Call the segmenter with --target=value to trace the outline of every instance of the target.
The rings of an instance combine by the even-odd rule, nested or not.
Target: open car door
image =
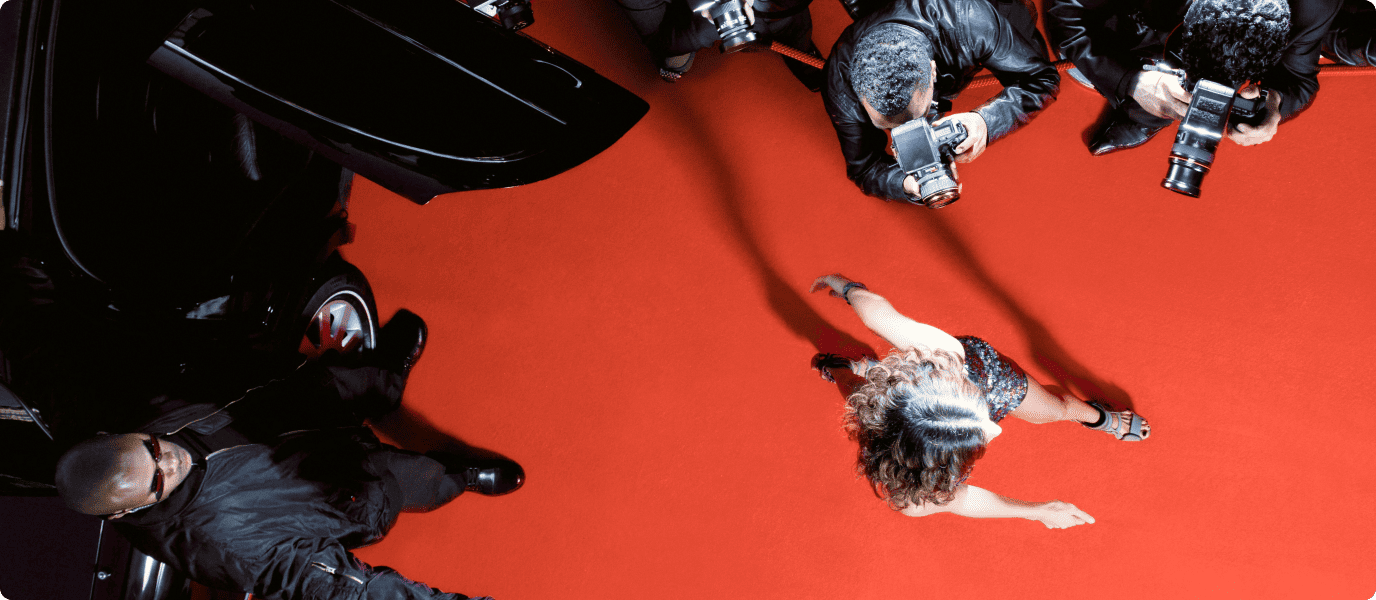
[[[447,192],[515,186],[548,178],[586,161],[614,143],[647,112],[649,104],[585,66],[524,35],[507,30],[455,0],[277,0],[265,2],[203,0],[180,3],[188,9],[147,60],[153,67],[375,182],[420,204]]]

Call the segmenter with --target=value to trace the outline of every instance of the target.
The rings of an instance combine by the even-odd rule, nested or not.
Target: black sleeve
[[[1005,88],[975,111],[983,118],[986,124],[990,143],[1007,135],[1025,124],[1055,98],[1059,89],[1060,75],[1039,49],[1034,48],[1013,30],[1010,24],[987,2],[972,2],[963,4],[963,10],[969,11],[959,21],[964,27],[961,38],[962,52],[969,52],[973,64],[980,64],[991,72]]]
[[[1116,108],[1131,98],[1133,80],[1141,68],[1139,61],[1124,43],[1125,35],[1107,27],[1110,21],[1121,21],[1141,3],[1131,0],[1049,0],[1047,13],[1047,28],[1060,53],[1074,64]]]
[[[693,13],[685,0],[617,0],[619,4],[646,46],[656,55],[673,56],[695,51],[710,46],[719,39],[715,27],[711,21]]]
[[[1303,0],[1292,3],[1291,26],[1292,41],[1285,51],[1279,64],[1264,75],[1262,83],[1266,88],[1275,90],[1282,95],[1281,113],[1283,118],[1288,118],[1307,107],[1313,99],[1319,88],[1317,77],[1321,42],[1341,7],[1341,2],[1336,0]]]

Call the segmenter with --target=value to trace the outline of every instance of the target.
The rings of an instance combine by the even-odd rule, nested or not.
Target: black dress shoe
[[[504,458],[487,458],[465,457],[445,452],[429,452],[428,456],[438,461],[446,467],[446,473],[450,475],[461,476],[467,490],[490,496],[497,496],[512,493],[524,484],[524,471],[518,463]]]
[[[407,309],[399,309],[381,330],[377,346],[377,352],[386,367],[396,370],[405,378],[411,369],[423,354],[428,335],[428,329],[422,318]]]
[[[1089,149],[1093,155],[1098,156],[1143,145],[1166,126],[1145,126],[1132,121],[1124,114],[1116,111],[1101,129],[1096,132],[1092,137],[1089,144]]]

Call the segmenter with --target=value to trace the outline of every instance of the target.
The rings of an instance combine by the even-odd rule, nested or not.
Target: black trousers
[[[1374,66],[1376,46],[1373,42],[1373,37],[1376,33],[1376,7],[1366,0],[1347,0],[1339,12],[1329,31],[1322,39],[1321,51],[1323,55],[1343,64],[1357,66]]]
[[[386,446],[368,457],[373,470],[387,480],[388,499],[394,513],[407,512],[428,512],[446,504],[464,492],[465,485],[461,475],[446,475],[446,467],[439,461],[419,453]]]

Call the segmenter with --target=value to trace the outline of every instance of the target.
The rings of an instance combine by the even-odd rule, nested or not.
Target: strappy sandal
[[[827,353],[819,353],[814,356],[811,361],[811,368],[819,371],[822,379],[830,383],[835,383],[835,379],[828,370],[830,368],[845,368],[849,369],[851,366],[851,361],[838,355]]]
[[[1127,432],[1120,431],[1125,419],[1124,415],[1126,411],[1116,412],[1109,410],[1108,406],[1098,401],[1092,401],[1087,403],[1100,412],[1099,426],[1092,426],[1088,423],[1081,423],[1088,429],[1110,432],[1116,439],[1134,442],[1147,439],[1150,434],[1148,429],[1144,434],[1143,427],[1147,420],[1133,412],[1127,423]]]

